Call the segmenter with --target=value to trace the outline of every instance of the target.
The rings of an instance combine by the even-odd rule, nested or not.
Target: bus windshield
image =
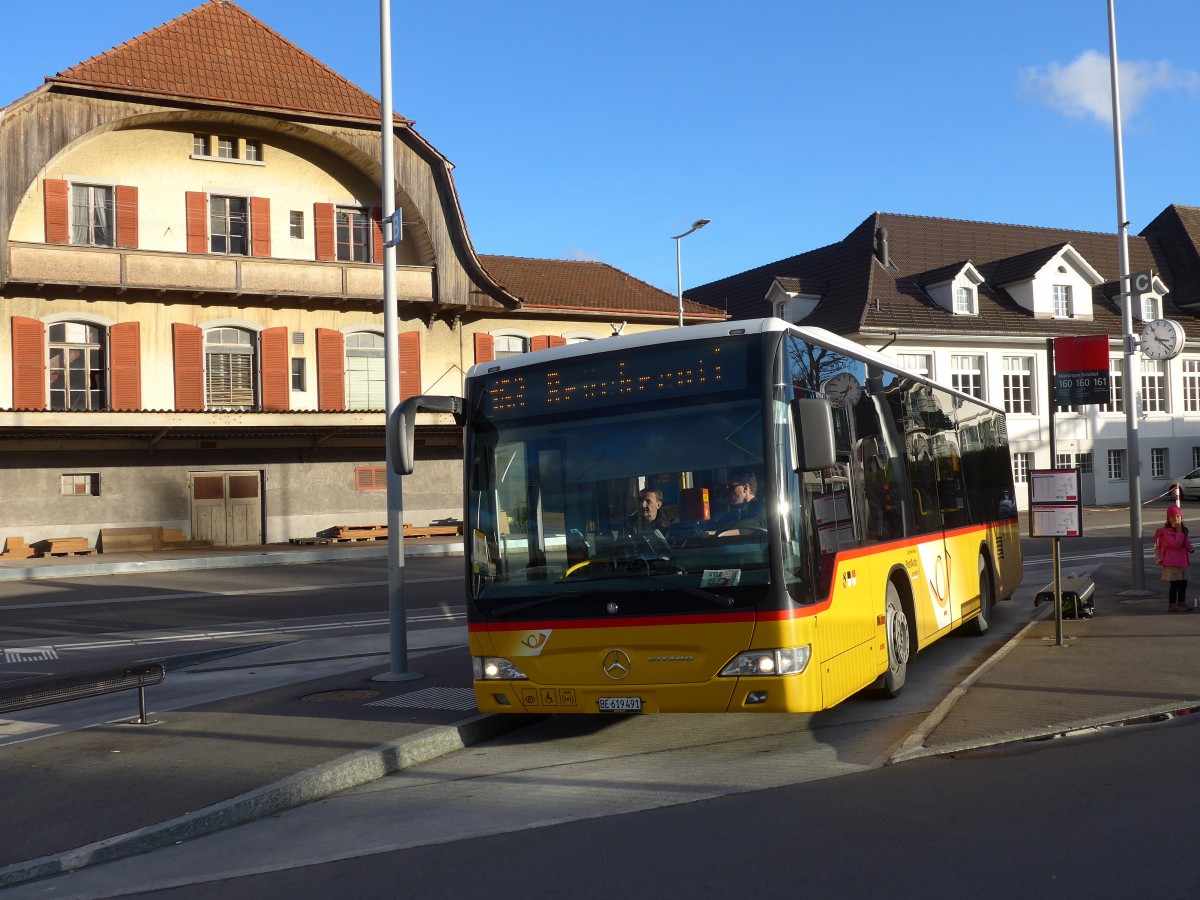
[[[585,414],[502,419],[474,432],[467,501],[472,598],[481,613],[499,618],[521,614],[581,617],[715,611],[743,606],[761,599],[769,579],[766,513],[756,494],[763,476],[763,400],[752,396],[711,400],[700,395],[635,405],[615,405],[610,414],[592,409]]]

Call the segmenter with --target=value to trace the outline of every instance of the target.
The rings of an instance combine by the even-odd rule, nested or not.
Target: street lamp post
[[[677,256],[677,287],[678,309],[678,323],[681,328],[684,323],[684,313],[682,287],[681,260],[681,252],[680,248],[682,239],[710,223],[710,219],[698,219],[692,225],[689,230],[672,238],[676,242]]]

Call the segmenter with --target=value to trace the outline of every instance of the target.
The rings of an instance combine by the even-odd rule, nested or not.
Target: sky
[[[394,108],[455,166],[454,179],[477,253],[602,261],[673,294],[677,288],[675,240],[698,218],[712,223],[679,242],[684,289],[838,241],[875,211],[1117,233],[1118,212],[1109,81],[1107,0],[861,0],[849,4],[820,0],[608,0],[391,2]],[[1200,4],[1193,0],[1115,1],[1127,217],[1135,235],[1169,204],[1200,205]],[[6,48],[0,59],[0,106],[37,88],[45,78],[196,7],[201,0],[56,0],[52,24],[38,4],[5,0]],[[374,96],[380,95],[379,0],[238,0],[241,7]]]

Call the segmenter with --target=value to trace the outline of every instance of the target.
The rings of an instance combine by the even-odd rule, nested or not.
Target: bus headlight
[[[474,680],[528,680],[528,676],[524,673],[508,659],[496,657],[472,657],[472,663]]]
[[[720,676],[760,676],[796,674],[804,671],[811,655],[811,644],[800,647],[745,651],[734,658],[720,672]]]

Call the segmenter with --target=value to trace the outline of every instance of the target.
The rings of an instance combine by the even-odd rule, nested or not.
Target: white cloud
[[[1023,90],[1068,116],[1089,118],[1106,126],[1111,124],[1110,66],[1107,55],[1088,49],[1070,64],[1052,63],[1047,66],[1026,69],[1021,74]],[[1119,84],[1122,120],[1127,123],[1140,111],[1151,92],[1185,90],[1194,92],[1200,89],[1200,72],[1175,68],[1170,62],[1119,61]]]

